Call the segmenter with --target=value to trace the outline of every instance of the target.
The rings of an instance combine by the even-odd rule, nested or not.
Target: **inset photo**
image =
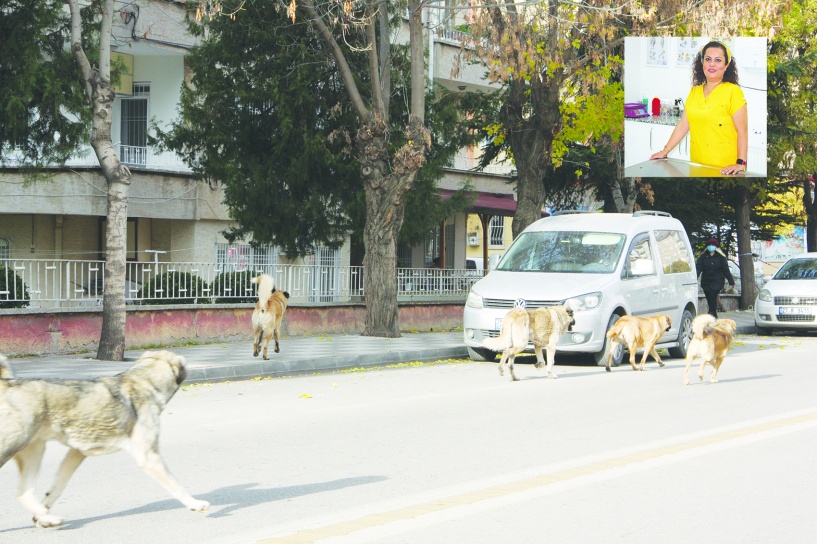
[[[651,37],[626,37],[624,70],[625,160],[625,177],[767,177],[767,40],[761,37]]]

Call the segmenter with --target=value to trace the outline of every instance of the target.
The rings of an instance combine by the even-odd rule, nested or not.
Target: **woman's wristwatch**
[[[746,171],[748,167],[747,164],[747,162],[743,159],[738,158],[736,161],[736,164],[745,166],[744,167],[744,171]]]

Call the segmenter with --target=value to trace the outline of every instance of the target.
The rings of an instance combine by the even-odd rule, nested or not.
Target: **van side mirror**
[[[494,270],[498,264],[501,258],[501,254],[494,254],[490,256],[489,255],[488,264],[488,270]]]

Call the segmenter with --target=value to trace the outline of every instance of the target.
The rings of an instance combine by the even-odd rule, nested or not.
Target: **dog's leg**
[[[535,368],[539,369],[545,367],[545,360],[543,357],[543,353],[547,347],[542,347],[534,343],[535,355],[537,360],[535,364]]]
[[[702,357],[702,361],[699,370],[698,374],[699,380],[703,381],[704,375],[705,366],[707,362],[706,358]]]
[[[612,357],[619,345],[619,342],[614,338],[610,338],[610,350],[606,362],[605,368],[607,372],[611,372],[611,365]]]
[[[683,383],[684,385],[688,385],[689,383],[689,372],[693,359],[692,353],[691,351],[687,353],[686,361],[686,365]]]
[[[256,358],[260,352],[261,348],[261,344],[263,336],[263,330],[261,330],[256,334],[254,334],[253,355]]]
[[[516,353],[513,353],[509,356],[508,361],[508,365],[509,373],[512,379],[512,381],[518,381],[518,379],[515,375],[514,370],[514,362]]]
[[[660,357],[657,352],[653,344],[653,347],[651,351],[651,353],[654,358],[658,363],[660,367],[664,367],[665,365]]]
[[[263,356],[264,360],[269,360],[268,355],[268,350],[270,342],[273,338],[274,329],[268,332],[265,330],[263,342],[264,342],[263,352]]]
[[[204,512],[209,508],[210,502],[196,499],[189,494],[175,477],[169,472],[158,451],[158,434],[137,424],[127,448],[141,469],[156,481],[174,497],[181,502],[189,509],[193,511]]]
[[[274,335],[274,339],[275,351],[276,353],[280,353],[279,344],[279,330],[280,326],[276,326],[273,333]]]
[[[718,383],[717,377],[719,370],[719,368],[724,358],[720,357],[715,360],[713,364],[713,368],[712,372],[710,376],[710,383]]]
[[[70,449],[63,460],[59,468],[51,489],[47,492],[43,501],[44,505],[50,510],[63,492],[69,480],[81,463],[85,460],[86,456],[78,450],[74,449]]]
[[[555,379],[559,377],[552,372],[555,360],[556,342],[551,342],[546,346],[547,354],[547,375],[549,379]]]
[[[506,362],[509,355],[509,353],[508,349],[504,349],[498,367],[498,369],[500,376],[504,376],[504,366]]]
[[[638,371],[639,370],[637,366],[635,361],[636,355],[636,351],[637,349],[635,344],[628,344],[629,354],[629,361],[634,371]],[[642,368],[641,370],[643,370],[643,366]]]
[[[15,457],[20,473],[20,479],[18,491],[18,501],[33,514],[33,520],[37,526],[46,528],[59,526],[64,523],[64,519],[48,514],[48,508],[37,499],[35,487],[45,447],[45,441],[36,440],[17,453]]]

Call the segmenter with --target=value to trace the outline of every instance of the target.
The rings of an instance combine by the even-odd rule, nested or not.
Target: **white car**
[[[760,291],[755,302],[755,323],[758,334],[770,334],[775,330],[789,330],[802,329],[817,330],[817,268],[817,253],[806,253],[790,257]]]
[[[536,307],[566,304],[574,310],[575,327],[560,339],[556,351],[592,353],[600,366],[605,364],[611,346],[605,332],[623,315],[646,316],[665,313],[671,317],[671,328],[658,343],[658,348],[669,348],[671,357],[684,357],[691,337],[691,322],[697,312],[698,292],[694,258],[688,237],[681,222],[664,212],[645,211],[632,214],[558,213],[535,222],[519,235],[493,270],[472,286],[465,305],[463,318],[464,340],[472,360],[494,360],[495,354],[483,346],[484,339],[498,335],[502,319],[513,307]],[[612,365],[621,364],[625,350],[620,346],[613,355]]]

